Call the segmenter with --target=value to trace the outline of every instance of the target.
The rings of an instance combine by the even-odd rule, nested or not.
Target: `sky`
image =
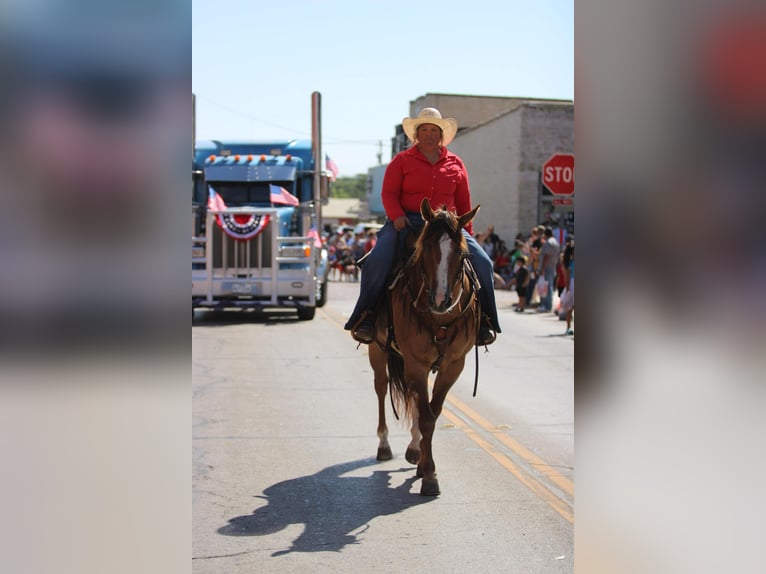
[[[260,0],[193,0],[193,91],[196,95],[196,139],[302,139],[311,137],[311,92],[322,93],[322,126],[324,151],[337,163],[341,177],[365,173],[378,163],[378,153],[382,150],[382,163],[388,163],[395,126],[409,114],[409,102],[428,93],[568,99],[574,99],[574,0],[475,0],[469,1],[435,0],[292,0],[288,2]]]

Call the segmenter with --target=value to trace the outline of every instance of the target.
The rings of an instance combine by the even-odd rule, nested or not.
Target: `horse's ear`
[[[480,205],[477,205],[474,209],[467,213],[459,217],[458,223],[460,228],[465,228],[474,218],[480,209]]]
[[[420,209],[422,216],[425,221],[431,221],[434,217],[434,213],[429,200],[427,197],[424,197],[421,202]]]

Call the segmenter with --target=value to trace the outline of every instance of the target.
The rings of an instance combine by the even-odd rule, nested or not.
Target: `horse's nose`
[[[452,303],[451,298],[452,297],[448,295],[442,304],[441,308],[440,306],[440,311],[444,311],[448,310]]]
[[[432,303],[432,308],[440,312],[445,310],[449,307],[451,303],[449,294],[445,294],[440,292],[437,292],[434,297]]]

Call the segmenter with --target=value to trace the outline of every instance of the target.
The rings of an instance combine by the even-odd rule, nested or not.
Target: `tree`
[[[367,183],[367,175],[363,174],[359,174],[349,177],[340,177],[332,184],[331,193],[331,197],[342,198],[353,198],[362,199],[366,197]]]

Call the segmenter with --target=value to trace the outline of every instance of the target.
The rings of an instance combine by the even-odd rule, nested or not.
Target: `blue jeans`
[[[410,231],[408,227],[399,234],[395,229],[392,221],[388,220],[378,232],[377,242],[364,261],[361,276],[360,294],[354,309],[344,328],[350,331],[361,317],[363,312],[375,309],[382,297],[390,279],[390,275],[397,252],[397,238],[399,242],[398,252],[401,256],[404,252],[405,238]],[[493,328],[497,333],[501,332],[498,319],[494,293],[494,273],[492,260],[469,233],[463,230],[469,251],[469,258],[476,272],[481,288],[478,295],[482,310],[490,319]],[[420,213],[407,213],[412,229],[419,230],[425,225]]]
[[[548,268],[543,270],[543,275],[548,284],[546,295],[543,297],[541,297],[540,308],[548,311],[552,311],[552,297],[554,285],[555,269]]]

